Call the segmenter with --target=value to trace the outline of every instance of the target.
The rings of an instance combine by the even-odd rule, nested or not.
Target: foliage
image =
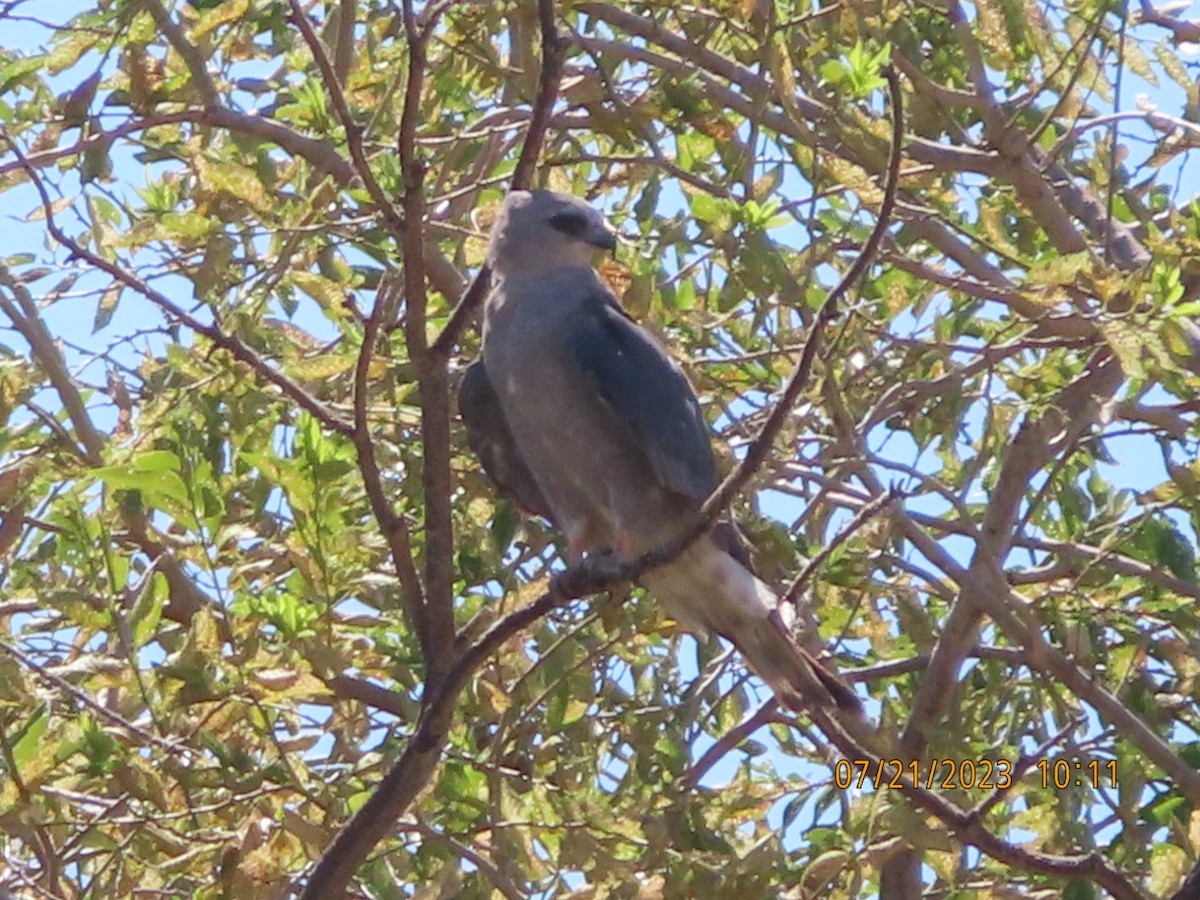
[[[353,897],[903,896],[918,884],[936,896],[1163,896],[1177,889],[1200,855],[1197,572],[1200,309],[1200,81],[1178,42],[1197,39],[1195,24],[1150,10],[1124,24],[1110,3],[667,4],[570,0],[553,5],[566,59],[550,109],[537,8],[530,4],[441,3],[104,0],[57,25],[21,1],[0,5],[0,41],[0,205],[13,217],[0,284],[0,884],[28,897],[276,897],[302,882],[398,759],[410,798],[350,882]],[[809,601],[811,637],[858,683],[880,735],[874,752],[929,772],[936,760],[1011,760],[1011,790],[933,785],[940,813],[905,789],[837,786],[838,745],[821,729],[782,711],[719,643],[681,636],[636,589],[560,604],[472,662],[461,695],[443,686],[469,646],[541,594],[560,563],[557,535],[496,499],[452,420],[452,390],[479,337],[454,310],[482,262],[486,229],[525,145],[540,151],[536,183],[585,195],[607,210],[629,239],[604,270],[630,310],[686,358],[728,469],[766,417],[831,286],[852,263],[877,218],[890,129],[880,64],[901,72],[907,113],[898,213],[870,278],[859,287],[766,464],[736,504],[764,576],[784,587],[825,547]],[[412,746],[417,718],[446,701],[443,744]],[[847,535],[845,523],[895,484],[902,498]],[[1041,759],[1079,764],[1063,787],[1043,784]]]

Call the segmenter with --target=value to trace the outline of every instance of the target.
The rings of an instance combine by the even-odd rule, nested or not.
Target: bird
[[[458,395],[460,414],[466,426],[468,445],[480,460],[483,469],[500,494],[526,515],[539,517],[554,525],[555,520],[549,504],[543,496],[535,478],[517,448],[482,359],[477,359],[466,368],[461,380]],[[732,521],[724,517],[712,525],[711,535],[714,542],[743,565],[753,571],[750,548],[744,536]]]
[[[661,343],[628,315],[591,264],[598,252],[615,250],[618,243],[599,210],[575,196],[547,190],[511,191],[502,203],[491,230],[487,255],[492,282],[484,307],[482,354],[464,373],[458,403],[470,445],[499,492],[525,511],[552,522],[565,535],[567,564],[576,564],[586,556],[611,555],[630,561],[658,547],[688,526],[719,482],[709,429],[690,381]],[[702,635],[714,632],[730,641],[785,705],[799,713],[816,706],[860,712],[862,703],[849,685],[795,642],[776,593],[753,573],[745,546],[730,523],[723,520],[666,563],[643,572],[638,580],[682,628]]]

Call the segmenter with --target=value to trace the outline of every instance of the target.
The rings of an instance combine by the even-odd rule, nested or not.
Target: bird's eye
[[[586,216],[576,211],[564,211],[556,214],[550,218],[550,224],[557,230],[571,237],[582,238],[588,233],[590,227]]]

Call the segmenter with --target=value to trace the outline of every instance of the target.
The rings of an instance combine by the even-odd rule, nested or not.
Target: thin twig
[[[389,278],[380,285],[373,308],[365,324],[363,338],[356,363],[354,382],[354,427],[351,437],[357,452],[360,470],[371,510],[388,544],[403,594],[405,610],[410,628],[417,635],[424,659],[428,662],[431,653],[425,592],[415,565],[408,528],[403,518],[396,515],[383,487],[368,417],[368,395],[370,364],[383,313],[392,307],[391,294],[396,287]]]
[[[0,640],[0,649],[11,656],[56,690],[61,691],[102,719],[115,726],[137,739],[174,755],[189,752],[190,748],[184,743],[160,737],[138,726],[97,702],[65,679],[55,674],[9,643]]]
[[[143,0],[141,5],[150,15],[159,29],[183,59],[205,106],[209,108],[215,108],[221,105],[219,95],[212,77],[208,71],[206,58],[196,46],[187,40],[181,29],[158,0]]]
[[[684,773],[679,782],[679,788],[682,793],[687,793],[693,790],[712,767],[728,753],[747,739],[762,726],[769,723],[778,710],[778,702],[773,696],[740,723],[728,731],[711,747]]]
[[[1008,784],[1004,787],[999,787],[967,813],[980,821],[997,805],[1008,796],[1028,771],[1041,760],[1046,758],[1050,750],[1062,743],[1071,733],[1086,723],[1086,716],[1080,715],[1072,718],[1066,725],[1031,752],[1020,756],[1013,765]]]
[[[646,554],[635,563],[638,572],[659,565],[672,558],[692,543],[711,526],[764,462],[801,392],[806,386],[826,328],[838,314],[842,297],[870,265],[890,222],[895,203],[902,154],[903,130],[902,100],[898,75],[889,68],[885,72],[890,93],[892,112],[892,140],[883,197],[876,225],[851,267],[830,293],[814,317],[799,360],[779,399],[740,463],[706,501],[693,524],[662,547]]]
[[[0,285],[13,293],[16,305],[0,292],[0,310],[6,314],[16,330],[30,346],[33,356],[39,363],[59,397],[70,421],[74,427],[81,457],[91,466],[101,466],[105,440],[92,422],[82,397],[55,345],[54,340],[37,311],[36,304],[27,287],[16,279],[6,265],[0,264]]]
[[[780,605],[796,604],[818,570],[836,549],[863,527],[869,520],[902,497],[904,493],[893,487],[886,493],[874,498],[858,510],[848,524],[842,529],[804,566],[780,601]]]
[[[1098,852],[1075,856],[1053,855],[1029,850],[1005,840],[987,829],[973,810],[964,811],[937,793],[926,789],[913,780],[907,768],[902,765],[895,777],[904,783],[898,790],[913,805],[935,816],[951,830],[959,841],[1021,871],[1066,878],[1083,878],[1104,887],[1112,897],[1122,900],[1145,900],[1145,894]],[[850,760],[867,760],[868,772],[881,765],[888,772],[894,771],[893,767],[848,735],[840,735],[837,744],[841,752],[851,751]]]
[[[229,352],[235,359],[248,365],[267,381],[273,384],[331,431],[347,436],[352,435],[353,428],[332,412],[292,379],[268,365],[265,360],[232,335],[225,334],[218,326],[205,324],[125,269],[92,252],[65,234],[58,225],[54,216],[52,201],[41,179],[4,128],[0,127],[0,135],[15,154],[40,196],[48,230],[58,243],[67,249],[71,257],[80,259],[146,298],[180,323],[211,341],[215,347]]]
[[[542,55],[538,90],[525,141],[521,149],[512,177],[512,190],[526,190],[532,183],[548,124],[551,111],[557,98],[561,81],[566,48],[568,43],[557,31],[553,0],[538,0],[538,17],[542,43]]]
[[[405,222],[375,179],[364,149],[362,128],[355,120],[343,93],[337,74],[298,0],[290,0],[291,11],[290,18],[300,31],[322,75],[323,81],[332,102],[335,113],[344,130],[356,173],[363,183],[382,218],[385,226],[397,242],[403,241]]]
[[[511,190],[526,190],[531,184],[561,82],[567,42],[556,30],[553,0],[538,0],[538,14],[542,39],[542,59],[538,91],[528,129],[511,181]],[[432,346],[431,352],[434,359],[447,359],[486,295],[492,274],[485,263],[481,268],[452,312],[447,324]]]

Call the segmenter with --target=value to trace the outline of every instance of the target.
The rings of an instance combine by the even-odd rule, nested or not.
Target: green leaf
[[[47,710],[41,708],[22,728],[17,739],[12,748],[12,757],[19,773],[44,751],[43,737],[50,721],[50,717]]]
[[[159,499],[168,498],[185,505],[189,499],[187,488],[179,474],[180,463],[178,458],[172,451],[150,451],[140,454],[127,464],[97,468],[91,473],[112,489],[140,490],[150,504],[156,506]]]

